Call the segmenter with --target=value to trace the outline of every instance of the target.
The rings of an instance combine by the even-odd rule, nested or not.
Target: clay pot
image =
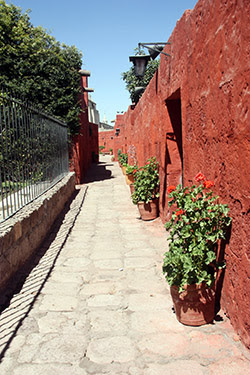
[[[184,286],[184,291],[180,293],[177,286],[171,286],[170,290],[173,301],[175,311],[178,321],[185,325],[192,326],[198,326],[203,325],[209,323],[214,319],[215,313],[215,290],[214,286],[210,288],[204,283],[199,284],[195,284],[189,285]]]
[[[134,184],[130,184],[129,186],[130,188],[131,196],[134,192],[135,190]]]
[[[125,166],[120,167],[122,168],[122,171],[125,176],[126,174],[126,168],[128,167]]]
[[[134,177],[134,175],[132,174],[126,174],[126,183],[129,185],[133,184],[135,180]]]
[[[140,215],[142,220],[146,220],[144,221],[156,219],[158,216],[158,199],[153,199],[147,203],[143,202],[138,202],[137,204]]]

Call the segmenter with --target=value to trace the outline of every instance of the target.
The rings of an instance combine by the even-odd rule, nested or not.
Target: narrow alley
[[[129,188],[117,162],[111,162],[111,156],[101,156],[99,164],[92,164],[92,169],[85,184],[79,186],[69,209],[65,210],[64,217],[56,223],[50,235],[39,250],[32,264],[20,273],[15,290],[12,296],[2,302],[4,307],[0,317],[0,375],[99,375],[103,374],[118,375],[182,375],[186,374],[199,375],[245,375],[249,369],[249,358],[246,350],[233,330],[227,317],[221,312],[217,315],[215,323],[199,327],[188,327],[178,323],[172,308],[172,302],[168,286],[162,274],[162,263],[163,255],[167,248],[167,234],[159,218],[154,221],[146,222],[140,220],[137,208],[131,202]]]

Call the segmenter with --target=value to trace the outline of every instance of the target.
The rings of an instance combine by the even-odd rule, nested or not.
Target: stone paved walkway
[[[2,360],[0,364],[0,374],[21,375],[99,375],[103,374],[118,375],[187,375],[246,375],[250,369],[248,352],[242,345],[233,331],[228,319],[220,311],[220,319],[213,324],[197,328],[184,326],[177,322],[173,312],[170,294],[161,272],[163,254],[166,249],[166,232],[159,219],[152,222],[140,221],[136,206],[131,203],[129,189],[117,163],[110,163],[110,156],[104,156],[100,164],[94,168],[89,176],[89,182],[79,187],[78,192],[62,222],[57,225],[34,259],[33,270],[24,270],[20,275],[18,290],[0,316],[0,352]]]

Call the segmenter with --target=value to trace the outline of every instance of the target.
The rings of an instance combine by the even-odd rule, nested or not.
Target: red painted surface
[[[99,146],[105,146],[105,148],[101,151],[105,152],[109,152],[111,148],[113,151],[114,149],[114,139],[115,135],[114,134],[114,130],[109,130],[111,131],[100,131],[99,134]]]
[[[82,111],[80,115],[80,129],[79,134],[75,136],[72,140],[72,146],[70,152],[70,170],[75,171],[76,177],[76,181],[78,184],[83,182],[83,179],[86,173],[88,168],[93,160],[93,156],[94,154],[98,155],[98,125],[89,122],[88,115],[88,92],[82,91],[80,99]],[[87,77],[83,76],[81,78],[81,88],[88,86]]]
[[[116,116],[116,120],[114,129],[114,133],[116,133],[119,129],[119,134],[114,136],[114,152],[115,160],[117,160],[118,149],[119,150],[120,149],[122,153],[127,153],[127,137],[128,131],[127,126],[125,129],[124,115],[123,115],[120,114]]]
[[[165,47],[165,51],[172,55],[169,59],[162,55],[160,66],[134,110],[130,109],[123,115],[117,116],[116,127],[121,128],[119,136],[115,138],[115,153],[120,148],[125,152],[131,145],[135,146],[138,164],[143,165],[148,157],[155,156],[159,162],[161,183],[160,210],[161,219],[165,222],[169,215],[167,203],[167,187],[182,182],[186,185],[192,184],[195,175],[200,171],[210,180],[215,182],[214,190],[221,198],[221,202],[229,204],[230,214],[233,219],[230,238],[225,246],[225,256],[227,263],[221,298],[222,306],[230,318],[235,329],[246,345],[250,347],[249,322],[250,301],[249,226],[249,172],[250,168],[249,147],[249,116],[248,112],[249,96],[249,42],[250,4],[249,0],[200,0],[192,11],[186,11],[177,24],[169,40],[172,44]]]

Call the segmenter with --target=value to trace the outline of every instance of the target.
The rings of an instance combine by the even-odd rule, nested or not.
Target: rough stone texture
[[[132,342],[128,337],[124,336],[119,336],[115,337],[94,340],[90,342],[87,352],[87,357],[92,361],[101,364],[116,362],[121,362],[119,363],[128,362],[135,359],[135,350],[133,346]]]
[[[104,131],[99,131],[99,146],[105,146],[105,148],[101,151],[104,152],[109,152],[110,148],[113,150],[114,150],[114,138],[116,137],[113,130],[109,130]]]
[[[114,146],[116,158],[119,147],[124,152],[128,152],[131,145],[135,147],[137,161],[141,167],[150,156],[156,156],[160,166],[160,212],[162,220],[166,221],[169,216],[167,186],[180,184],[183,178],[184,185],[191,184],[195,175],[201,170],[209,180],[215,181],[214,192],[220,196],[223,203],[228,203],[233,220],[229,244],[225,244],[225,256],[227,263],[222,293],[222,305],[229,316],[236,331],[244,341],[250,347],[249,320],[250,301],[249,220],[249,171],[250,167],[249,132],[249,40],[250,2],[246,0],[216,0],[212,1],[200,0],[192,11],[186,11],[178,22],[169,40],[171,44],[165,47],[165,52],[169,53],[171,57],[162,56],[160,66],[135,108],[131,108],[123,115],[117,115],[115,128],[120,128],[120,134],[115,139]]]
[[[167,247],[167,234],[159,218],[151,222],[143,222],[137,218],[137,207],[132,205],[128,188],[125,184],[125,180],[117,164],[110,163],[110,156],[101,157],[102,164],[95,166],[96,182],[92,175],[87,185],[81,186],[59,228],[54,227],[48,237],[53,240],[43,244],[37,253],[37,258],[19,283],[19,287],[0,314],[0,375],[58,374],[87,375],[144,375],[179,374],[210,375],[227,373],[231,375],[246,374],[250,362],[246,349],[236,337],[228,319],[220,312],[217,320],[212,324],[200,327],[188,327],[180,324],[173,313],[171,296],[161,271],[162,255]],[[99,173],[103,167],[111,169],[113,178],[101,179]],[[140,244],[153,251],[139,254]],[[111,268],[102,268],[102,261]],[[136,264],[131,268],[134,257]],[[106,229],[102,226],[106,219]],[[147,264],[150,258],[152,267]],[[134,249],[132,238],[136,241]],[[142,267],[137,263],[140,258]],[[117,231],[113,230],[115,224]]]
[[[195,361],[191,360],[177,360],[173,362],[165,365],[153,364],[149,365],[149,368],[145,371],[144,375],[184,375],[188,374],[197,375],[206,375],[207,373],[206,369]]]
[[[53,187],[41,196],[21,209],[11,218],[0,224],[0,289],[1,291],[10,279],[24,264],[42,242],[45,238],[57,216],[62,210],[65,204],[72,195],[75,189],[75,178],[74,173],[70,173]]]

